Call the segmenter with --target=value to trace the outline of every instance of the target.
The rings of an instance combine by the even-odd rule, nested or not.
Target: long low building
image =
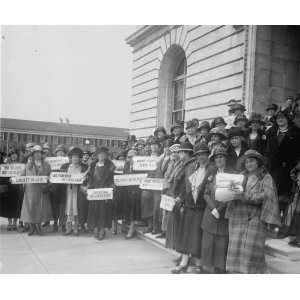
[[[54,147],[59,144],[83,146],[87,145],[106,146],[112,149],[112,152],[115,153],[120,150],[121,145],[123,141],[127,140],[128,134],[128,129],[120,128],[97,126],[74,124],[47,122],[4,118],[0,118],[1,140],[1,151],[4,151],[11,147],[22,147],[28,142],[33,142],[41,144],[47,142]]]
[[[188,121],[193,118],[201,120],[210,120],[214,117],[228,115],[227,103],[232,98],[238,100],[246,106],[248,112],[255,111],[263,112],[268,104],[273,103],[281,104],[287,96],[295,95],[300,88],[300,26],[284,26],[196,25],[172,25],[154,26],[138,26],[137,30],[125,40],[133,48],[132,94],[131,107],[130,132],[138,137],[145,137],[153,133],[156,126],[164,126],[169,129],[173,121],[178,120]]]

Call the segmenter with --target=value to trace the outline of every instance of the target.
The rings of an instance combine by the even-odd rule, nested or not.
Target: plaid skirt
[[[229,218],[229,242],[226,266],[227,273],[241,273],[245,274],[254,273],[265,273],[265,257],[264,253],[266,236],[266,227],[264,223],[260,221],[259,216],[255,216],[250,219]]]

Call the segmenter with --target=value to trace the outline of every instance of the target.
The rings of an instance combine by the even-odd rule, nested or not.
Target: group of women
[[[114,186],[114,178],[116,168],[109,156],[109,151],[106,147],[94,148],[93,153],[73,147],[67,152],[65,148],[59,145],[54,152],[57,157],[69,155],[70,161],[61,167],[61,171],[73,174],[82,174],[85,179],[83,184],[40,184],[12,185],[7,178],[1,177],[1,216],[9,219],[8,230],[16,230],[16,221],[19,217],[30,236],[36,232],[42,236],[42,226],[46,226],[53,220],[53,231],[57,231],[60,224],[65,235],[77,235],[83,231],[91,230],[97,240],[105,239],[107,229],[113,228],[113,233],[117,233],[117,221],[122,219],[122,231],[126,231],[125,236],[127,240],[134,237],[137,224],[144,224],[145,232],[155,234],[157,238],[165,238],[167,247],[173,249],[178,253],[172,273],[185,273],[192,264],[195,273],[265,273],[265,262],[264,251],[267,232],[270,228],[281,229],[284,222],[288,227],[295,223],[297,237],[290,243],[296,246],[300,243],[299,217],[299,179],[300,167],[297,167],[300,139],[299,128],[292,124],[288,112],[283,110],[278,111],[272,106],[266,108],[269,114],[267,124],[259,113],[252,113],[249,119],[244,115],[245,109],[243,105],[234,103],[229,111],[236,117],[232,126],[229,130],[225,121],[222,117],[215,118],[211,124],[194,119],[187,122],[185,134],[182,123],[173,124],[170,136],[163,127],[158,127],[148,141],[130,139],[116,159],[124,161],[123,174],[139,173],[133,169],[133,157],[146,155],[157,157],[157,168],[153,171],[148,171],[148,177],[163,179],[163,191],[151,190],[142,190],[137,186]],[[51,168],[44,158],[48,155],[46,149],[38,145],[31,146],[26,157],[26,165],[23,175],[38,176],[49,176]],[[226,202],[216,200],[216,176],[220,173],[240,173],[244,175],[243,192],[232,185],[232,199]],[[87,189],[112,187],[114,191],[113,200],[87,200]],[[165,195],[175,199],[172,211],[160,209],[161,200]],[[9,155],[8,163],[18,163],[17,151],[12,151]],[[285,222],[286,218],[290,211],[289,223]],[[293,177],[289,175],[293,169]]]

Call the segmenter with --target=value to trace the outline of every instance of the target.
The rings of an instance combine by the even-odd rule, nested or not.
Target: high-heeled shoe
[[[188,268],[189,264],[185,264],[187,265],[182,266],[184,265],[180,265],[171,270],[171,273],[174,274],[179,274],[186,273],[186,272]]]
[[[128,233],[125,237],[125,239],[131,239],[135,237],[136,232],[131,232],[133,233]]]
[[[179,257],[172,260],[176,265],[177,267],[180,263],[182,258],[182,255],[179,256]]]
[[[33,224],[30,224],[29,227],[28,236],[32,236],[34,234],[35,228]]]
[[[98,240],[103,240],[105,238],[106,234],[106,233],[105,229],[103,229],[99,231]]]

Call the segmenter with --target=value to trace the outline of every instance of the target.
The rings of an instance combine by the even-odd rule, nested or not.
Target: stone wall
[[[257,26],[256,41],[255,71],[254,80],[254,92],[253,111],[260,111],[264,110],[268,103],[273,103],[282,104],[287,96],[291,95],[295,95],[300,88],[300,31],[297,26]]]

